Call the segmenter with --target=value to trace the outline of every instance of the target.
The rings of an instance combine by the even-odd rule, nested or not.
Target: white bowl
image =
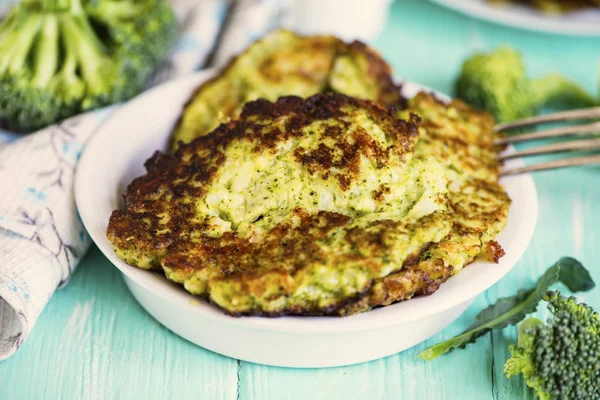
[[[497,238],[507,253],[498,264],[475,262],[442,285],[434,295],[417,298],[349,317],[283,317],[274,319],[255,317],[234,318],[186,292],[160,275],[128,265],[116,256],[106,236],[107,224],[112,210],[122,207],[122,193],[134,178],[145,173],[143,163],[157,149],[165,149],[169,135],[182,107],[196,87],[210,76],[209,71],[199,73],[156,87],[121,107],[91,138],[77,167],[75,185],[76,202],[82,219],[93,240],[110,261],[121,271],[130,290],[143,307],[161,323],[179,335],[198,345],[230,357],[263,364],[292,367],[327,367],[354,364],[387,356],[409,348],[430,337],[455,320],[478,295],[502,278],[515,264],[525,250],[533,233],[537,216],[537,196],[532,178],[527,175],[508,178],[502,182],[513,201],[506,228]],[[403,89],[406,95],[413,95],[423,87],[406,82]]]

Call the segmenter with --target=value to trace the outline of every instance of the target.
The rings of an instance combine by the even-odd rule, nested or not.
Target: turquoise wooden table
[[[515,339],[515,329],[486,335],[466,350],[457,351],[432,362],[417,360],[416,355],[427,346],[458,333],[468,325],[476,312],[499,297],[513,294],[520,287],[531,283],[553,262],[565,254],[577,257],[590,269],[596,281],[600,283],[600,166],[536,174],[535,178],[540,202],[539,222],[531,245],[517,266],[500,282],[478,298],[464,315],[449,327],[426,342],[404,352],[378,361],[341,368],[303,370],[267,367],[230,359],[195,346],[173,334],[146,314],[127,290],[119,273],[96,248],[92,248],[67,287],[56,293],[47,306],[31,336],[13,357],[0,363],[0,400],[117,399],[225,399],[229,400],[318,399],[528,399],[533,397],[519,379],[507,380],[502,371],[509,343]],[[507,43],[522,49],[529,71],[534,74],[559,70],[594,92],[598,86],[598,63],[600,55],[600,39],[563,37],[510,29],[475,20],[421,0],[395,2],[388,25],[375,45],[391,63],[398,76],[418,82],[448,93],[463,58],[474,51]],[[600,288],[581,297],[600,310]]]

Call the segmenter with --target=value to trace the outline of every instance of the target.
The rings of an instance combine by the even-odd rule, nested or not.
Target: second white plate
[[[465,14],[500,24],[530,30],[547,32],[568,35],[591,36],[600,36],[600,9],[588,9],[557,15],[548,15],[530,7],[516,4],[508,4],[502,7],[491,6],[486,0],[430,0]]]

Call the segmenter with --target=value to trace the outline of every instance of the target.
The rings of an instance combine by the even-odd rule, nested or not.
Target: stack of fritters
[[[347,315],[435,291],[439,285],[479,256],[496,261],[504,252],[492,239],[505,225],[510,201],[499,184],[492,118],[459,102],[444,104],[424,92],[411,99],[405,111],[338,93],[342,92],[384,103],[400,104],[399,92],[383,95],[390,86],[389,67],[378,58],[376,63],[385,74],[352,77],[352,63],[345,67],[341,57],[323,70],[322,76],[338,76],[344,84],[309,97],[284,96],[273,102],[261,99],[243,105],[233,101],[227,115],[233,117],[208,134],[204,123],[186,131],[191,143],[181,145],[173,154],[156,153],[146,164],[147,174],[133,181],[125,193],[126,209],[112,213],[107,233],[118,255],[128,263],[142,268],[158,270],[196,295],[201,295],[233,315]],[[211,85],[227,81],[235,61],[218,78],[202,86],[190,104],[209,105]],[[285,90],[286,80],[282,75],[279,88],[273,89],[266,83],[257,86],[264,94]],[[246,75],[254,76],[263,64],[247,64]],[[293,56],[288,64],[278,52],[281,65],[302,64]],[[338,43],[338,39],[318,37],[315,43]],[[322,65],[307,56],[306,65]],[[300,38],[304,46],[310,47],[311,38]],[[273,59],[264,48],[261,59]],[[375,57],[374,53],[361,45],[354,45]]]
[[[194,138],[208,133],[230,118],[237,118],[246,102],[261,98],[275,102],[279,97],[287,95],[296,95],[304,98],[317,93],[341,93],[359,98],[371,99],[385,106],[396,106],[400,101],[400,92],[393,82],[390,68],[377,53],[358,41],[348,44],[332,36],[317,36],[309,37],[301,36],[285,30],[279,30],[266,36],[250,45],[243,53],[236,57],[212,79],[200,86],[184,110],[172,138],[172,145],[175,149],[180,141],[186,143]]]

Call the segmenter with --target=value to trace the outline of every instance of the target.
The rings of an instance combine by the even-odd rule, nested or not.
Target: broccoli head
[[[535,318],[529,318],[519,325],[518,346],[510,346],[511,358],[505,363],[505,372],[509,378],[514,375],[522,374],[527,385],[534,389],[538,397],[543,400],[558,399],[600,399],[600,319],[598,314],[587,305],[578,303],[574,297],[564,297],[558,292],[547,292],[543,298],[548,304],[553,316],[546,324]]]
[[[536,79],[531,80],[527,77],[526,70],[519,53],[514,49],[507,47],[503,47],[489,53],[476,54],[464,62],[456,84],[456,95],[472,106],[491,112],[499,122],[506,122],[535,115],[543,106],[556,105],[567,108],[590,106],[595,104],[596,100],[587,93],[581,87],[558,74],[552,74]]]
[[[137,94],[143,87],[151,73],[167,54],[176,34],[176,19],[167,0],[25,0],[14,7],[0,24],[0,126],[17,131],[31,131],[83,111],[128,99]]]

